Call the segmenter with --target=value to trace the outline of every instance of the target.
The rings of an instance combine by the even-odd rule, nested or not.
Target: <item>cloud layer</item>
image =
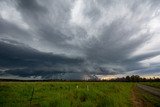
[[[94,0],[44,0],[1,0],[0,4],[0,71],[1,77],[7,77],[11,76],[22,77],[39,77],[48,79],[53,78],[73,79],[95,78],[96,75],[114,75],[121,74],[123,75],[128,74],[151,75],[152,73],[159,75],[160,69],[160,48],[159,50],[160,42],[160,0],[119,0],[100,0],[102,1]]]

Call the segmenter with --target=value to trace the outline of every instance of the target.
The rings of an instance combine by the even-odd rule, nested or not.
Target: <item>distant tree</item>
[[[126,81],[128,82],[132,81],[131,80],[130,76],[126,76]]]
[[[140,80],[140,76],[138,75],[132,75],[130,78],[132,82],[139,82]]]

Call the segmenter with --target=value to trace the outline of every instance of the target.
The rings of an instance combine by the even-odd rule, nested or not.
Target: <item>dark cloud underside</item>
[[[151,74],[160,75],[160,69],[159,65],[160,61],[160,31],[159,33],[160,25],[160,1],[158,0],[104,0],[50,0],[1,0],[0,3],[0,72],[1,78],[5,77],[18,78],[34,78],[38,77],[48,79],[52,78],[57,79],[77,79],[96,78],[96,75],[124,75],[128,74],[151,75]]]

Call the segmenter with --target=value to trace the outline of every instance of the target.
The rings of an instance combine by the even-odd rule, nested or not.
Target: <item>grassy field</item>
[[[156,88],[160,88],[160,82],[141,82],[141,84],[142,84],[154,87]]]
[[[132,106],[132,99],[131,101],[132,93],[132,88],[134,83],[126,83],[100,82],[1,82],[0,85],[0,107],[30,107],[28,106],[35,107],[127,107]]]
[[[0,85],[0,107],[130,107],[134,106],[134,102],[136,103],[140,103],[140,106],[152,106],[159,107],[160,105],[160,100],[158,97],[154,96],[149,93],[135,87],[137,83],[125,82],[1,82]],[[160,88],[159,87],[160,82],[142,82],[141,84],[149,85],[152,86]],[[136,104],[135,107],[137,106]]]

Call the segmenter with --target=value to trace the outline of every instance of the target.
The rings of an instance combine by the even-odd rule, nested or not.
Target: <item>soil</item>
[[[133,107],[154,107],[154,105],[149,102],[144,100],[140,94],[142,92],[143,94],[143,90],[142,90],[135,86],[132,91],[132,99]]]

